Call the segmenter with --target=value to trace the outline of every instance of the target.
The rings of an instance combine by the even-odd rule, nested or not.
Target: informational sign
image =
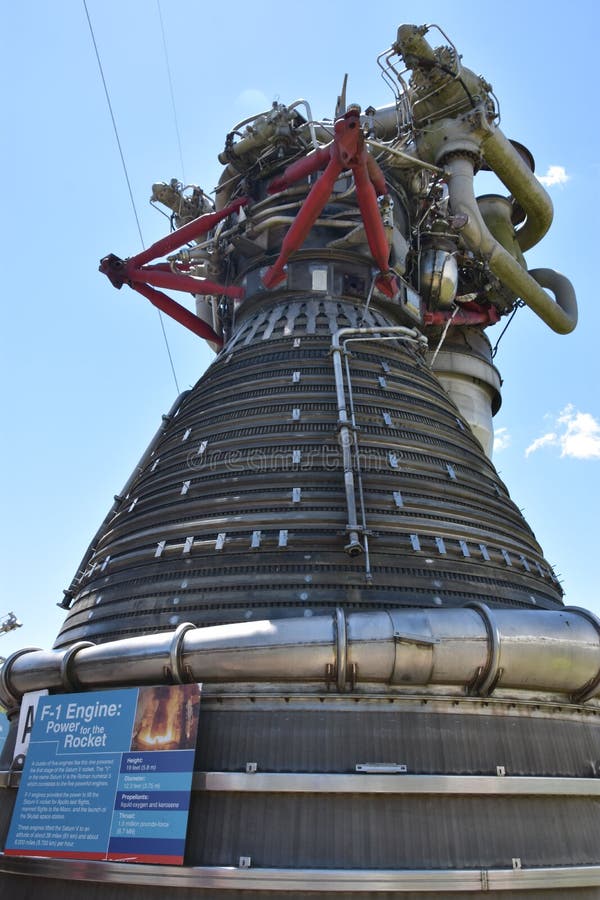
[[[2,751],[5,742],[8,735],[9,729],[9,723],[4,708],[0,707],[0,752]]]
[[[201,685],[196,684],[149,687],[44,697],[39,700],[5,851],[6,855],[122,861],[179,865],[183,863],[198,724]]]

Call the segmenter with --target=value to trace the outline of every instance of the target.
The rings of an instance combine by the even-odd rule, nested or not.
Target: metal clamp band
[[[481,668],[470,687],[471,692],[483,696],[489,696],[495,688],[501,673],[499,664],[500,660],[501,639],[499,630],[491,609],[484,603],[477,601],[468,602],[464,607],[475,610],[483,620],[489,640],[488,659],[485,667]]]
[[[186,682],[186,675],[182,665],[183,642],[186,632],[197,627],[194,623],[181,623],[174,631],[169,651],[170,672],[173,683],[182,684]]]
[[[80,690],[81,686],[74,672],[71,671],[72,662],[76,654],[83,648],[95,646],[94,642],[86,641],[79,641],[68,648],[65,652],[61,660],[60,669],[60,675],[63,687],[68,692],[75,692]]]
[[[336,677],[337,689],[342,694],[345,690],[347,675],[347,628],[346,617],[343,609],[339,607],[336,610]]]
[[[19,650],[10,655],[0,670],[0,699],[7,709],[18,706],[22,696],[17,696],[13,691],[10,681],[10,672],[14,663],[19,657],[31,652],[35,652],[41,649],[36,647],[27,647]]]
[[[571,699],[577,703],[584,703],[593,697],[597,693],[600,686],[600,668],[595,676],[581,687],[580,690],[573,693]],[[595,614],[588,610],[575,606],[565,606],[564,610],[570,612],[574,612],[591,623],[600,637],[600,620]]]

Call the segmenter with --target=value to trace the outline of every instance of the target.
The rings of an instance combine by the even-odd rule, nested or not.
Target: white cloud
[[[236,99],[236,104],[250,113],[259,113],[271,108],[271,103],[266,96],[261,90],[253,88],[247,88],[240,93]]]
[[[561,412],[555,422],[555,430],[550,431],[534,440],[527,448],[524,455],[528,456],[544,447],[556,447],[560,449],[560,456],[577,459],[600,459],[600,423],[592,414],[577,411],[573,404],[568,404]]]
[[[511,435],[506,427],[501,427],[496,430],[494,435],[493,452],[500,452],[508,448],[511,443]]]
[[[542,176],[538,176],[538,180],[547,187],[558,185],[562,185],[568,182],[571,177],[563,166],[555,165],[550,165],[545,175]]]
[[[527,456],[545,446],[559,446],[559,439],[557,434],[553,432],[549,432],[533,441],[526,449],[525,454]]]

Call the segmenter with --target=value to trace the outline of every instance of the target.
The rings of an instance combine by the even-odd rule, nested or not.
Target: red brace
[[[244,197],[234,201],[218,212],[203,215],[163,238],[138,254],[123,261],[112,253],[101,260],[99,270],[107,275],[113,285],[119,289],[126,283],[149,300],[154,305],[202,338],[220,345],[223,341],[207,323],[155,287],[184,291],[194,294],[223,295],[241,299],[244,295],[243,287],[225,286],[211,281],[172,271],[168,263],[145,264],[169,253],[209,232],[215,225],[248,203],[248,198]]]
[[[284,268],[290,256],[302,245],[333,191],[334,185],[342,171],[350,168],[354,177],[358,202],[372,256],[381,271],[375,283],[379,289],[389,297],[393,297],[399,289],[389,267],[389,246],[376,198],[387,193],[385,178],[378,164],[366,149],[358,110],[352,108],[334,123],[334,141],[329,147],[320,149],[289,166],[281,176],[273,180],[268,190],[270,194],[284,190],[295,182],[321,169],[326,169],[312,187],[283,241],[279,257],[263,276],[263,283],[268,288],[274,287],[286,278]]]

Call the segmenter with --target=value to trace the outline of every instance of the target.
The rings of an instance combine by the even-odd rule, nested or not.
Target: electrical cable
[[[448,331],[450,327],[455,316],[456,316],[460,309],[459,305],[455,305],[455,307],[451,315],[448,319],[445,325],[441,335],[440,339],[432,357],[430,361],[430,366],[433,368],[434,363],[446,337]]]
[[[495,358],[498,348],[499,343],[507,330],[513,319],[518,309],[523,307],[525,304],[523,300],[518,300],[515,305],[515,306],[502,331],[499,336],[491,353],[491,359]]]
[[[89,13],[86,0],[82,0],[88,24],[103,87],[113,127],[115,137],[134,215],[142,248],[145,249],[145,245],[127,167],[121,143],[109,93],[91,19]],[[177,378],[161,311],[157,310],[168,356],[177,391],[181,393]]]

